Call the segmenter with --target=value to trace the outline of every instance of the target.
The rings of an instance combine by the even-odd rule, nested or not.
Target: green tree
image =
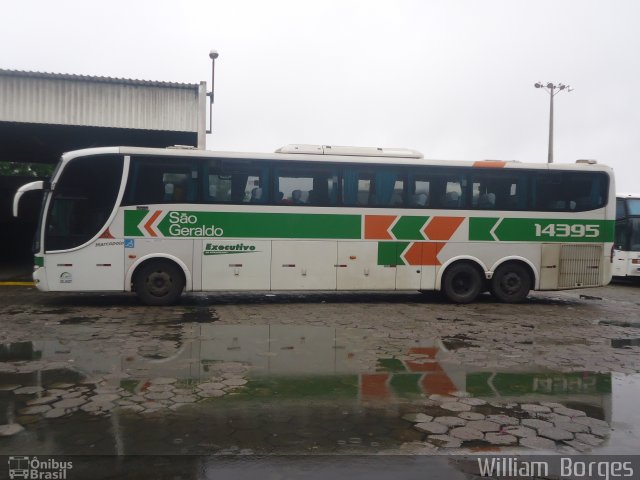
[[[39,178],[49,177],[52,173],[55,167],[55,165],[30,163],[24,163],[0,161],[0,176],[25,176]]]

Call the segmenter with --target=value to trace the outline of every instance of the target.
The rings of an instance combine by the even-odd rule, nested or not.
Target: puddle
[[[624,349],[636,346],[640,346],[640,338],[628,338],[624,339],[611,339],[611,348],[620,348]]]
[[[636,322],[630,322],[614,320],[602,320],[597,323],[600,325],[606,325],[622,327],[629,328],[640,328],[640,323]]]
[[[640,411],[637,406],[640,395],[640,374],[630,375],[612,374],[612,416],[610,421],[612,428],[611,435],[608,442],[597,450],[597,454],[620,455],[637,455],[637,447],[640,443]]]
[[[93,317],[94,318],[82,317],[70,317],[68,318],[62,319],[59,323],[63,325],[68,324],[89,324],[99,320],[99,318]]]
[[[442,338],[442,342],[446,349],[451,351],[461,348],[477,347],[479,345],[471,343],[473,339],[463,334],[458,334]]]
[[[211,308],[204,306],[198,306],[194,307],[189,307],[182,315],[182,322],[201,323],[209,323],[218,319],[216,315]]]
[[[35,360],[40,358],[40,352],[35,350],[34,347],[33,342],[16,342],[16,343],[0,345],[0,362],[21,361]]]
[[[61,315],[68,314],[72,312],[71,309],[65,308],[60,308],[58,309],[40,310],[36,310],[32,312],[33,314],[42,315]]]
[[[556,422],[571,423],[567,439],[541,441],[537,448],[565,449],[583,433],[595,446],[609,443],[612,418],[612,374],[586,371],[567,373],[545,371],[490,369],[452,363],[456,349],[473,346],[471,338],[463,334],[431,339],[376,337],[367,329],[298,325],[220,325],[208,307],[197,307],[184,314],[202,321],[158,330],[155,337],[139,325],[119,339],[93,338],[92,329],[83,325],[75,326],[82,338],[53,339],[0,345],[0,409],[3,422],[18,423],[25,429],[0,444],[0,454],[28,451],[34,454],[182,454],[361,453],[414,453],[412,448],[526,448],[518,434]]]

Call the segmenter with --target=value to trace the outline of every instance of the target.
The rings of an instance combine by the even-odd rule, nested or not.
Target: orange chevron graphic
[[[393,215],[365,215],[364,239],[387,240],[392,240],[393,238],[388,231],[388,230],[397,217]]]
[[[114,239],[113,235],[110,232],[109,228],[108,226],[102,234],[101,234],[99,238],[106,239]]]
[[[477,161],[473,163],[473,167],[480,168],[503,168],[505,167],[507,162],[505,161],[489,160],[486,160],[482,161]]]
[[[409,349],[408,354],[423,355],[431,359],[435,359],[436,354],[441,350],[437,347],[413,347]]]
[[[404,363],[410,372],[441,372],[442,370],[438,363],[430,362],[426,363],[417,359],[416,361],[406,360]],[[424,356],[427,360],[434,360],[439,350],[437,347],[418,347],[409,349],[408,353],[411,354]]]
[[[431,240],[449,240],[466,217],[433,217],[423,230],[423,233]]]
[[[420,383],[425,392],[445,395],[458,390],[446,373],[440,369],[439,373],[428,375],[424,375]]]
[[[445,243],[437,242],[413,242],[404,254],[404,258],[407,264],[413,266],[418,266],[423,265],[427,266],[436,265],[441,265],[441,263],[437,257],[440,251],[445,245]]]
[[[392,392],[388,382],[391,376],[389,373],[381,373],[377,374],[361,374],[361,394],[364,399],[384,399],[392,397]]]
[[[150,234],[150,236],[156,237],[157,233],[151,228],[153,223],[162,212],[159,210],[154,212],[154,213],[150,218],[144,225],[145,230]]]
[[[424,242],[416,242],[412,244],[404,254],[404,258],[407,264],[413,266],[422,265],[422,259]]]
[[[404,362],[406,366],[410,372],[441,372],[442,370],[439,364],[431,362],[427,363],[422,362],[418,361],[410,361],[408,360]]]
[[[422,376],[420,383],[422,390],[427,393],[446,394],[458,390],[449,377],[439,364],[434,362],[424,363],[418,361],[404,361],[410,372],[430,372],[430,374],[426,374]],[[409,354],[420,354],[430,360],[434,360],[440,348],[434,347],[417,347],[409,349]]]

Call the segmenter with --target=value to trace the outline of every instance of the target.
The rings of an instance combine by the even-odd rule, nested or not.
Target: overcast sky
[[[353,1],[349,0],[237,1],[43,1],[22,0],[3,2],[0,36],[0,68],[195,83],[210,79],[209,49],[217,49],[214,134],[208,138],[208,149],[270,152],[287,143],[400,147],[417,149],[430,159],[514,159],[530,162],[547,162],[549,95],[533,86],[536,81],[569,83],[576,90],[555,96],[555,162],[571,162],[584,157],[615,167],[619,192],[640,192],[638,163],[640,159],[640,3],[636,0],[493,0]]]

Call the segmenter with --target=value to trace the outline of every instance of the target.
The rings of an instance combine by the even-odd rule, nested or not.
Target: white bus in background
[[[485,290],[503,302],[521,302],[531,290],[556,290],[606,285],[610,281],[615,212],[615,190],[612,170],[593,161],[579,161],[574,164],[529,164],[499,161],[426,161],[419,152],[403,149],[288,145],[271,154],[213,152],[200,150],[115,147],[80,150],[63,154],[50,182],[35,182],[21,187],[14,199],[14,215],[24,191],[45,189],[42,213],[34,247],[35,256],[34,281],[41,291],[135,291],[145,304],[162,305],[176,303],[183,291],[268,290],[440,290],[453,302],[469,303]]]
[[[616,201],[616,222],[614,246],[613,273],[615,277],[640,279],[640,194],[618,194]]]

